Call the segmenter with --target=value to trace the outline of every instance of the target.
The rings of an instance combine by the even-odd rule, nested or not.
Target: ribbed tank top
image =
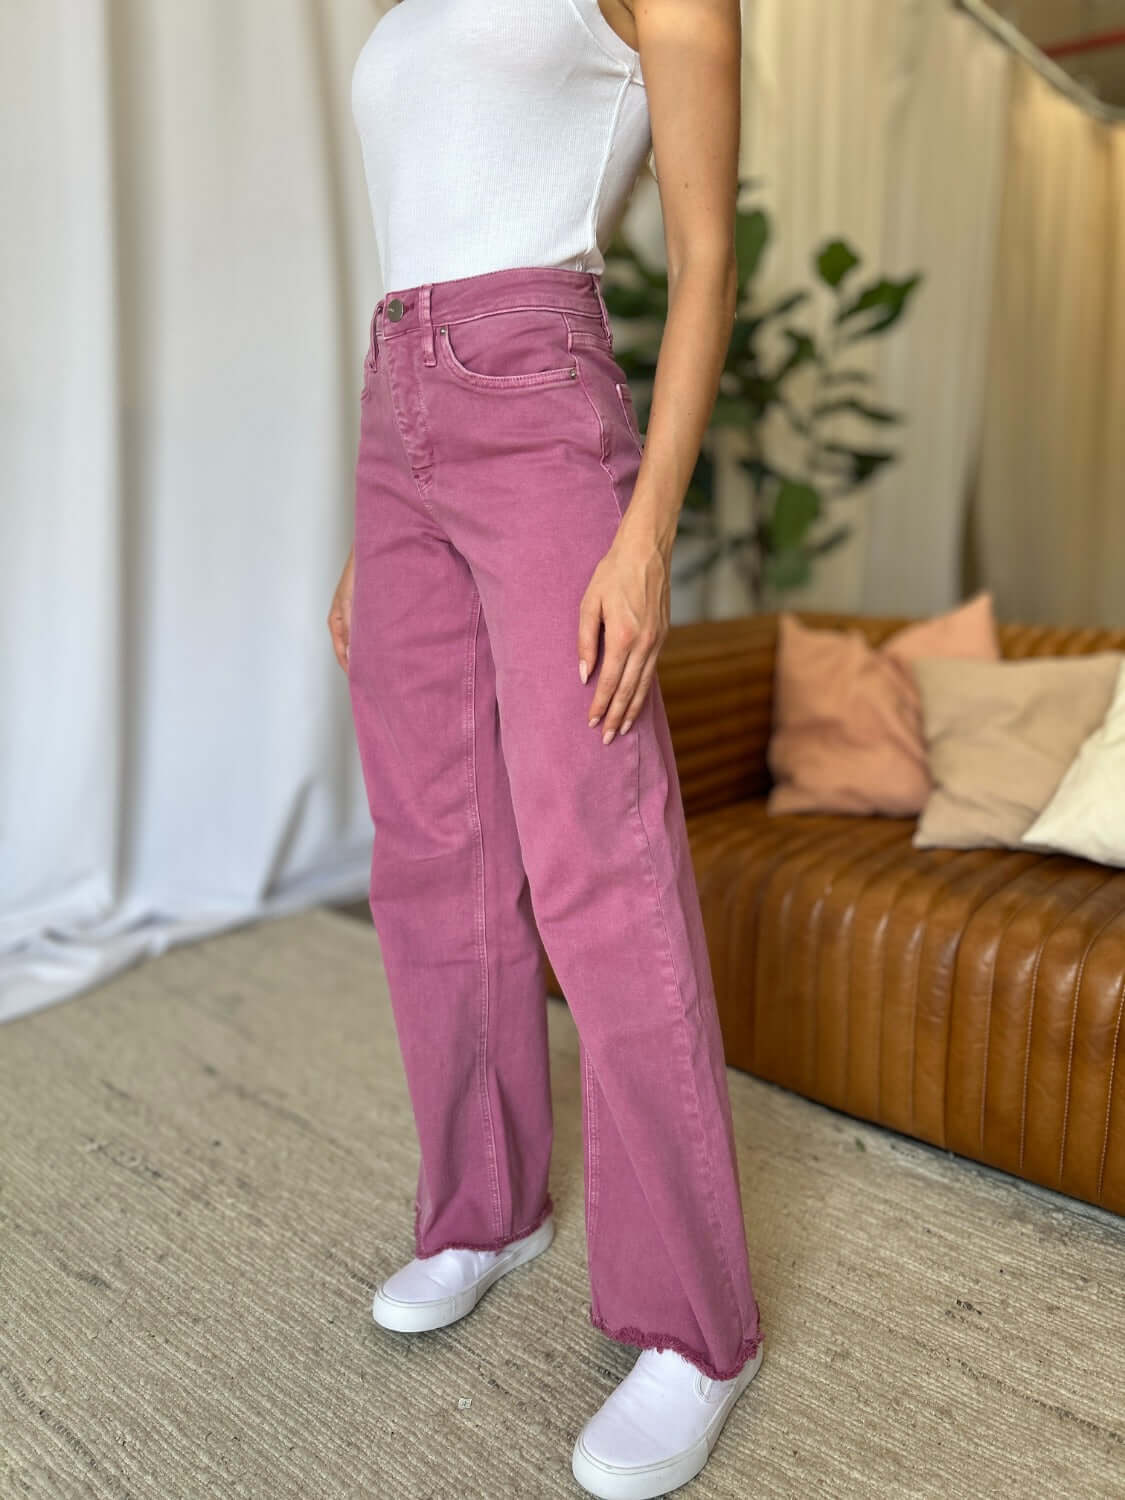
[[[636,176],[652,146],[647,98],[638,55],[609,25],[596,0],[403,0],[380,18],[354,64],[351,100],[371,205],[384,292],[516,266],[551,266],[602,273],[603,251],[615,231]]]

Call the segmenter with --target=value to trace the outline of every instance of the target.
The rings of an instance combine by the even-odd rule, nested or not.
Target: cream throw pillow
[[[1050,801],[1020,840],[1021,844],[1066,852],[1108,865],[1125,866],[1125,662],[1117,674],[1115,693],[1103,723],[1084,741]]]
[[[913,847],[1018,847],[1021,837],[1049,801],[1081,745],[1106,716],[1124,654],[1118,650],[1074,656],[995,661],[919,658],[912,664],[922,700],[923,728],[933,786],[912,838]]]

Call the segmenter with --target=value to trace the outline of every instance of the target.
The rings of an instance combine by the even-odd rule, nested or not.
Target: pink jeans
[[[586,685],[578,678],[578,604],[628,505],[641,459],[641,440],[596,273],[532,266],[419,285],[388,294],[375,308],[365,366],[356,482],[355,579],[349,666],[351,704],[374,832],[369,893],[421,1148],[413,1221],[417,1255],[430,1256],[447,1247],[497,1248],[532,1231],[552,1209],[547,1180],[553,1133],[541,936],[579,1032],[585,1154],[585,1223],[593,1325],[632,1346],[676,1349],[714,1378],[730,1378],[759,1347],[759,1312],[750,1279],[725,1064],[705,937],[665,710],[656,677],[634,726],[608,744],[587,722],[602,652]]]

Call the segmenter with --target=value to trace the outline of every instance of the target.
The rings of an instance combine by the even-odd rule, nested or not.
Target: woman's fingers
[[[348,643],[345,624],[342,615],[334,608],[329,614],[327,622],[332,642],[334,653],[341,668],[346,671],[348,664]]]
[[[327,620],[334,651],[338,663],[343,671],[348,672],[350,644],[350,632],[354,585],[354,549],[353,545],[335,591]]]
[[[588,589],[580,604],[579,613],[578,645],[579,675],[582,682],[586,682],[596,660],[598,651],[598,639],[602,614],[601,601],[598,593]]]
[[[611,550],[598,566],[579,608],[579,673],[585,683],[597,655],[599,631],[603,636],[602,660],[589,710],[589,727],[601,726],[603,743],[608,745],[619,733],[630,729],[645,700],[656,665],[656,658],[668,627],[667,590],[656,600],[648,561],[640,581],[635,576],[636,562]]]
[[[652,678],[656,670],[658,653],[655,649],[649,655],[642,670],[638,687],[626,709],[621,725],[621,733],[627,732],[637,718],[650,688]]]
[[[642,632],[634,640],[603,720],[603,743],[609,743],[621,727],[628,708],[635,696],[652,646],[652,637],[646,632]]]
[[[591,728],[600,721],[616,692],[628,659],[630,650],[630,641],[620,633],[606,627],[603,663],[598,674],[596,691],[591,704],[588,723]]]

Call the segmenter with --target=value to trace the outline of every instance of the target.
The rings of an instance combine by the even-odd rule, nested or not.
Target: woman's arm
[[[605,653],[591,707],[590,726],[602,723],[604,743],[629,728],[646,697],[669,622],[669,568],[678,517],[713,407],[733,325],[737,291],[734,233],[740,128],[741,32],[739,0],[633,0],[632,9],[647,92],[667,251],[670,308],[661,340],[644,451],[635,488],[611,548],[594,572],[581,605],[578,638],[579,674],[584,683],[597,653],[599,624],[605,626]]]

